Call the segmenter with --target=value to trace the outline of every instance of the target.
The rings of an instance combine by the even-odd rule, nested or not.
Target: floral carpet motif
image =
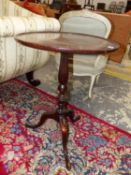
[[[30,87],[29,85],[17,80],[12,80],[5,83],[1,84],[0,89],[0,175],[113,175],[117,175],[122,174],[127,175],[131,175],[131,136],[130,134],[99,119],[89,114],[74,106],[69,104],[68,107],[74,110],[76,115],[81,116],[80,120],[72,124],[69,120],[69,131],[68,150],[69,156],[72,166],[71,171],[68,171],[65,166],[61,137],[61,133],[59,127],[56,122],[50,119],[42,126],[36,129],[30,129],[25,127],[26,122],[36,123],[43,112],[55,109],[57,105],[57,98],[54,97],[38,89]]]

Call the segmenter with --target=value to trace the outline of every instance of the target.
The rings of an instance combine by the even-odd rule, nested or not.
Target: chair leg
[[[34,71],[33,71],[26,73],[26,77],[29,83],[34,86],[38,86],[40,83],[40,81],[39,80],[35,80],[33,76]]]
[[[96,85],[98,83],[100,76],[100,74],[98,74],[95,79]]]
[[[94,83],[95,83],[96,75],[95,76],[91,76],[91,80],[89,88],[89,94],[88,95],[90,99],[92,96],[92,91]]]

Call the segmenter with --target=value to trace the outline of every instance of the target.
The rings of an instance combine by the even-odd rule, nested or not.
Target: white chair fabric
[[[83,10],[66,12],[62,15],[59,20],[61,24],[61,31],[66,32],[71,32],[78,33],[89,34],[106,38],[108,38],[109,35],[111,30],[111,24],[109,20],[105,17],[101,15],[95,13],[86,9]],[[73,75],[78,76],[89,76],[91,77],[91,81],[89,89],[88,97],[91,98],[92,94],[92,90],[94,83],[96,79],[103,71],[107,63],[107,56],[99,55],[79,55],[77,54],[73,56],[73,64],[70,63],[69,66],[73,68]],[[60,55],[56,54],[55,57],[57,68],[59,67],[60,59]]]
[[[21,33],[27,32],[52,31],[59,31],[60,29],[60,24],[58,20],[54,18],[50,18],[45,16],[41,16],[31,12],[30,11],[19,6],[12,1],[8,0],[0,0],[0,82],[2,82],[26,73],[32,71],[33,71],[41,67],[43,67],[49,58],[49,54],[48,52],[34,49],[23,46],[15,41],[14,39],[14,35]]]

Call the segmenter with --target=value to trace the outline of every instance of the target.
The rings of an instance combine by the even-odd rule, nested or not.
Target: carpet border
[[[91,115],[93,114],[88,113],[82,109],[81,109],[78,107],[69,103],[67,103],[71,106],[70,107],[75,109],[85,114],[86,115],[87,114],[92,118],[96,119],[97,120],[100,122],[101,122],[111,127],[112,127],[118,131],[121,132],[129,137],[131,137],[131,134],[128,132],[114,125],[109,123],[106,121],[96,117],[96,116]],[[35,90],[39,92],[48,96],[49,97],[54,99],[55,101],[57,97],[51,94],[49,94],[49,93],[42,90],[38,87],[35,87],[31,85],[24,81],[17,79],[11,79],[22,84],[26,85],[26,86]]]

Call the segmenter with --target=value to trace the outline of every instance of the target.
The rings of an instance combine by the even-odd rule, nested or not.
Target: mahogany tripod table
[[[105,54],[109,52],[111,52],[119,48],[119,45],[115,42],[109,41],[109,40],[94,36],[82,34],[69,33],[63,32],[32,32],[34,33],[29,33],[19,34],[15,36],[15,40],[23,45],[33,48],[50,51],[60,52],[61,54],[60,64],[59,68],[58,77],[58,89],[59,93],[58,98],[58,106],[56,110],[51,113],[44,113],[41,117],[40,121],[35,125],[31,126],[33,125],[26,124],[27,127],[34,128],[41,126],[48,118],[53,119],[57,122],[59,123],[62,134],[62,141],[64,153],[65,160],[66,164],[66,167],[69,171],[71,168],[71,164],[68,157],[68,152],[67,148],[68,138],[69,133],[68,118],[73,122],[79,120],[79,117],[74,115],[73,111],[68,109],[67,106],[68,102],[66,101],[65,96],[67,91],[68,75],[68,64],[69,58],[73,57],[73,54]]]

